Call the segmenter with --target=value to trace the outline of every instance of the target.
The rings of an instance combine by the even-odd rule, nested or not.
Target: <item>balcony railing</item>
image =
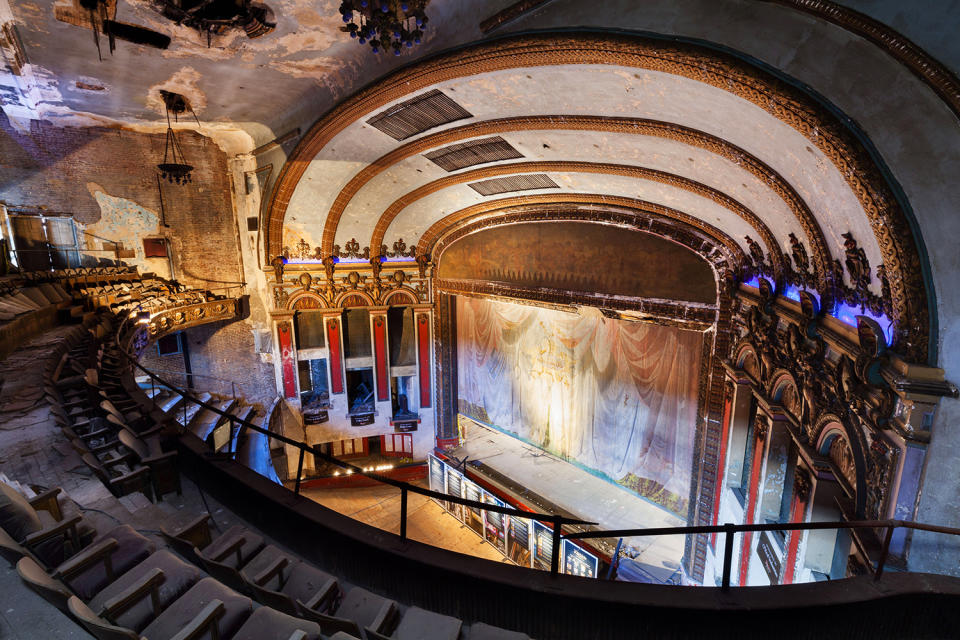
[[[637,536],[657,536],[725,533],[721,589],[725,591],[730,589],[730,576],[733,562],[734,534],[749,532],[776,531],[800,531],[834,529],[884,529],[885,533],[882,548],[873,571],[875,580],[881,579],[889,554],[889,548],[894,531],[900,528],[960,536],[960,529],[901,520],[893,520],[738,524],[728,523],[721,525],[585,531],[562,533],[564,525],[597,525],[595,523],[554,514],[526,511],[468,499],[420,487],[368,471],[323,452],[318,448],[270,431],[200,400],[143,367],[122,345],[118,335],[118,345],[130,364],[162,385],[178,393],[188,401],[222,416],[242,429],[249,429],[300,450],[294,492],[299,495],[305,455],[309,453],[317,459],[330,463],[350,472],[363,475],[380,483],[398,488],[401,492],[400,538],[407,540],[408,495],[412,493],[438,500],[510,516],[550,523],[553,531],[553,538],[550,573],[554,576],[559,575],[561,539],[619,538]]]

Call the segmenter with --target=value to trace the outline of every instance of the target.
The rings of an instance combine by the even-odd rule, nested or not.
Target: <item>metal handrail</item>
[[[960,536],[960,529],[901,520],[736,524],[608,530],[562,533],[562,525],[596,525],[597,523],[551,514],[526,511],[467,499],[423,488],[368,471],[325,453],[304,443],[270,431],[200,400],[164,380],[141,365],[121,344],[120,338],[126,319],[117,334],[117,347],[133,366],[177,393],[185,399],[241,425],[298,449],[300,453],[294,493],[299,496],[304,457],[307,451],[322,460],[401,490],[400,538],[406,541],[407,497],[410,492],[438,500],[512,516],[548,522],[552,525],[551,576],[558,576],[561,539],[623,538],[621,537],[725,533],[725,538],[721,590],[729,591],[733,549],[733,533],[768,531],[795,531],[837,529],[886,529],[881,553],[874,571],[874,580],[880,580],[888,557],[893,533],[898,527]]]

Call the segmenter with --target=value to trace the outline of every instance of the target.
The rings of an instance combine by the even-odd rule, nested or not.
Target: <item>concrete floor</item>
[[[489,544],[483,541],[475,532],[446,512],[431,499],[412,493],[408,495],[407,535],[411,539],[456,552],[500,562],[510,562]],[[303,495],[338,512],[386,531],[398,534],[400,529],[400,490],[386,486],[338,489],[322,488],[300,490]],[[417,485],[427,488],[426,481],[417,481]]]

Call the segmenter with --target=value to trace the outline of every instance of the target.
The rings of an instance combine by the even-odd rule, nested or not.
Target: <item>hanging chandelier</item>
[[[430,0],[343,0],[339,10],[346,25],[340,28],[362,44],[368,44],[375,54],[392,48],[394,55],[399,55],[403,47],[410,48],[415,44],[420,44],[424,29],[429,20],[425,13],[425,9]]]
[[[160,92],[164,102],[168,126],[167,129],[163,162],[157,165],[162,177],[169,182],[182,185],[193,181],[191,173],[194,167],[186,162],[184,155],[171,125],[170,114],[174,113],[174,121],[178,121],[179,115],[184,113],[189,109],[199,125],[199,120],[182,95],[161,90]]]

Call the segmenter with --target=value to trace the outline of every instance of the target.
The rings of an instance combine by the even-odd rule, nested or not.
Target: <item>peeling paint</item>
[[[159,217],[157,212],[146,208],[132,200],[110,195],[97,183],[90,182],[85,185],[100,207],[101,217],[96,223],[79,226],[85,237],[89,248],[102,248],[104,240],[120,244],[126,249],[134,249],[136,257],[125,261],[136,265],[144,272],[150,271],[169,276],[169,270],[164,260],[151,260],[149,264],[145,256],[142,240],[144,237],[157,234],[159,230]],[[164,269],[168,274],[163,274]]]

